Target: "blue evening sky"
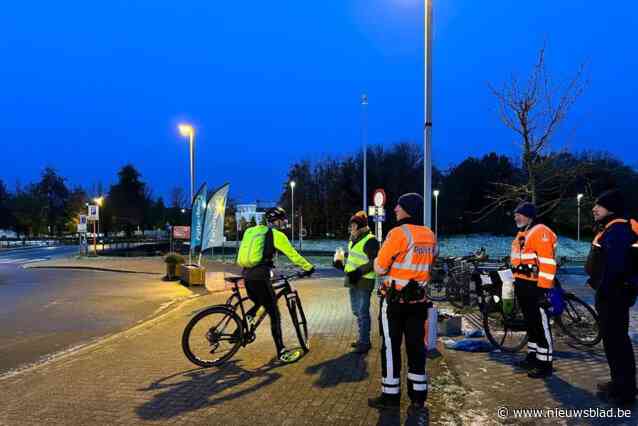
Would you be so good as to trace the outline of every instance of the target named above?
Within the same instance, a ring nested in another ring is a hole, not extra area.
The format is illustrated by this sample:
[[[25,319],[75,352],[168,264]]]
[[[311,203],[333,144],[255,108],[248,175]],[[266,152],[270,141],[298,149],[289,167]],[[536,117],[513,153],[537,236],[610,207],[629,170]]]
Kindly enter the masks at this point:
[[[23,184],[37,179],[43,167],[51,164],[74,185],[111,184],[123,163],[132,162],[158,195],[167,196],[174,185],[188,189],[188,145],[177,133],[176,124],[185,119],[196,125],[198,182],[204,179],[212,186],[231,181],[231,195],[241,200],[277,199],[291,161],[345,154],[360,148],[360,92],[369,92],[369,142],[386,144],[407,139],[422,143],[423,103],[423,1],[399,0],[351,0],[244,2],[141,0],[75,1],[6,1],[0,14],[0,177],[13,189],[17,179]],[[480,155],[492,151],[514,154],[514,135],[500,124],[495,103],[486,82],[502,83],[514,72],[527,74],[541,45],[547,39],[549,68],[556,77],[570,77],[582,62],[588,62],[589,86],[554,143],[574,150],[605,149],[632,165],[638,164],[636,104],[638,61],[637,51],[638,3],[625,0],[609,3],[591,1],[435,0],[433,157],[436,165],[444,169],[470,155]]]

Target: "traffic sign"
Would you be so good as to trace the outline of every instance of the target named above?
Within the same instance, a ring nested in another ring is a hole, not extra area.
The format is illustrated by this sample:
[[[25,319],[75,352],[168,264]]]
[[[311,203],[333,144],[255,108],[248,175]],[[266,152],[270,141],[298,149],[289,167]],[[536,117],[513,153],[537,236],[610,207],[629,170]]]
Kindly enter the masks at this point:
[[[88,220],[91,221],[98,221],[99,219],[99,206],[97,205],[89,205],[88,208]]]
[[[374,205],[377,207],[382,207],[385,205],[386,199],[386,195],[383,189],[376,189],[373,196]]]
[[[86,233],[87,231],[87,216],[85,215],[80,215],[79,217],[79,221],[77,227],[77,232],[80,233]]]

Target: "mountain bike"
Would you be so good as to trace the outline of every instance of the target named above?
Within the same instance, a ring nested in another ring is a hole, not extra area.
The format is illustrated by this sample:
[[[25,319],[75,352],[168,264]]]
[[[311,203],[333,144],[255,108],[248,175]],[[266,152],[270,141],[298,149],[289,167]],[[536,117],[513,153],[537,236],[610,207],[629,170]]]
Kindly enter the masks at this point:
[[[502,284],[497,272],[483,269],[474,273],[472,278],[476,284],[479,306],[482,317],[483,327],[487,338],[493,345],[506,352],[516,352],[522,349],[526,344],[528,339],[525,322],[518,301],[514,298],[512,310],[506,314],[503,310],[503,304],[501,298],[501,292]],[[565,334],[583,346],[592,347],[598,344],[601,340],[600,327],[597,313],[591,306],[570,292],[564,291],[565,308],[561,315],[552,318],[553,324],[557,325]],[[554,285],[560,287],[560,282],[556,279]]]
[[[256,338],[256,330],[267,315],[264,308],[260,307],[253,321],[249,322],[246,313],[253,304],[247,296],[242,296],[240,289],[244,279],[240,277],[228,277],[224,279],[232,284],[232,293],[225,303],[209,307],[197,313],[187,324],[182,335],[182,348],[187,358],[196,365],[203,367],[210,367],[219,366],[232,358],[239,349],[253,342]],[[297,355],[298,357],[309,351],[308,328],[306,318],[298,292],[292,285],[290,281],[307,276],[303,273],[295,273],[290,275],[279,275],[272,284],[275,294],[275,302],[284,299],[294,327],[296,336],[301,349]]]

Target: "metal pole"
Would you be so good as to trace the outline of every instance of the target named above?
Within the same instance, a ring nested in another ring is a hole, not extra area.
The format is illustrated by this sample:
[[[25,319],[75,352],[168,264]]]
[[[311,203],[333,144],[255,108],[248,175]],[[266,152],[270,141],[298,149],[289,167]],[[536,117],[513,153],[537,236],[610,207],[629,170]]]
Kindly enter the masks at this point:
[[[424,22],[425,28],[425,44],[424,67],[425,71],[424,94],[424,113],[425,117],[424,130],[424,225],[430,227],[431,225],[431,209],[432,187],[432,160],[431,156],[432,148],[432,81],[432,6],[433,0],[424,0],[425,12]]]
[[[189,140],[190,162],[190,179],[191,177],[190,187],[191,191],[190,196],[191,203],[193,202],[194,198],[195,175],[194,164],[194,130],[191,130],[189,134]]]
[[[295,185],[292,185],[291,188],[291,237],[292,241],[291,242],[294,247],[294,189]]]
[[[363,189],[362,193],[363,201],[363,211],[367,213],[368,206],[367,191],[367,120],[367,111],[368,99],[367,94],[364,93],[361,98],[362,114],[362,128],[363,150]]]
[[[300,218],[299,233],[299,251],[301,251],[302,247],[303,233],[302,235],[303,229],[303,218],[302,214],[300,214]]]
[[[578,212],[577,237],[577,241],[580,242],[581,222],[581,209],[580,200],[578,200]]]
[[[438,196],[436,196],[435,199],[435,234],[438,238]]]

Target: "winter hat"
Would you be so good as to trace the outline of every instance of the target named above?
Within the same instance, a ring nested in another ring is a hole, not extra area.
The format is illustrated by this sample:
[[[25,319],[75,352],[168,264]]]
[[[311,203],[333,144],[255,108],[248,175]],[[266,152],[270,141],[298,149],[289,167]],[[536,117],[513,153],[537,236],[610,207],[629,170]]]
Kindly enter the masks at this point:
[[[535,205],[533,203],[527,202],[521,202],[517,207],[514,212],[522,215],[527,217],[531,219],[535,219],[537,214],[537,210]]]
[[[422,196],[416,193],[406,193],[401,196],[398,201],[398,205],[402,207],[405,212],[413,218],[420,219],[423,215],[423,209],[424,201]]]
[[[620,191],[614,189],[603,192],[596,200],[594,205],[599,205],[610,211],[617,215],[621,215],[624,214],[625,207],[625,203],[624,198]]]
[[[368,226],[368,218],[366,214],[363,210],[356,212],[350,219],[350,223],[352,223],[356,224],[359,229],[363,228]]]

